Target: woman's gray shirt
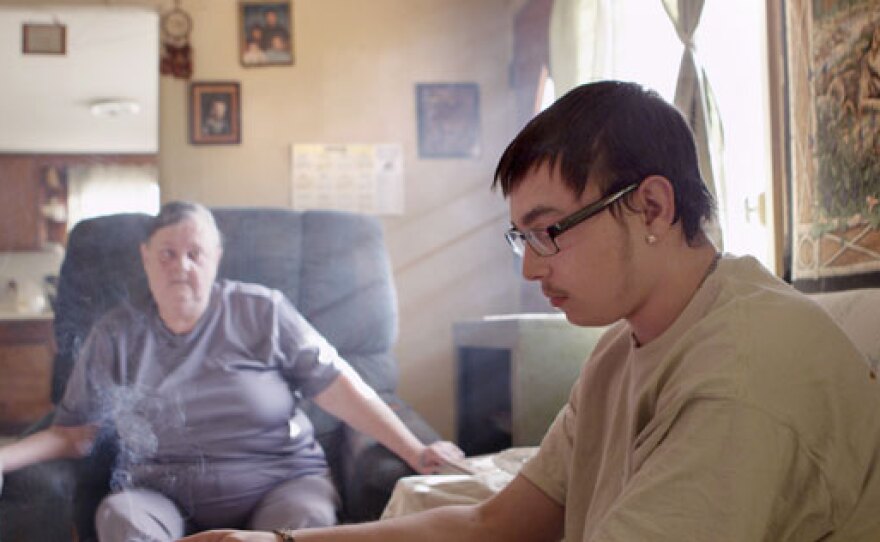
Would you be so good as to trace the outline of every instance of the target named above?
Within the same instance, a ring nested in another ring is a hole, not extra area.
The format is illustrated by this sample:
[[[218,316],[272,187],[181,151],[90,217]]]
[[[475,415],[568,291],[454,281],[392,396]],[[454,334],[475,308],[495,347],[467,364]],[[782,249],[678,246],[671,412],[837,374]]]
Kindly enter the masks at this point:
[[[96,323],[82,347],[54,422],[60,425],[97,424],[118,434],[121,452],[113,479],[114,487],[153,487],[188,507],[239,494],[260,495],[283,480],[306,474],[326,473],[326,458],[314,438],[313,426],[297,406],[298,398],[315,396],[333,382],[346,363],[279,291],[232,281],[220,281],[213,286],[207,311],[192,331],[177,336],[164,326],[153,303],[146,308],[126,304],[110,311]]]

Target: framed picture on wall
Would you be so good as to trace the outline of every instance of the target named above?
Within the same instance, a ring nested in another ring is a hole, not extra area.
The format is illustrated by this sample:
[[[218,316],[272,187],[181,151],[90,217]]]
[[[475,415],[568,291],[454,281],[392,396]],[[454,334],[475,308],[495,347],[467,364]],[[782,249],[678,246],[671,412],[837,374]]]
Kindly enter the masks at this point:
[[[189,116],[190,136],[190,142],[195,145],[210,144],[237,144],[241,142],[240,86],[238,82],[227,82],[194,82],[190,84]]]
[[[239,5],[240,60],[242,65],[248,67],[280,65],[291,65],[293,61],[293,8],[291,0],[282,1],[256,0],[240,0]]]
[[[479,86],[474,83],[425,83],[416,85],[416,96],[418,123],[418,136],[419,156],[423,158],[474,158],[480,155],[480,123]]]
[[[64,55],[66,52],[66,26],[62,24],[33,24],[25,23],[22,27],[22,52],[25,54],[53,54]]]
[[[880,285],[880,74],[880,0],[784,0],[787,82],[788,165],[790,173],[791,231],[790,251],[792,282],[805,291],[830,290]]]

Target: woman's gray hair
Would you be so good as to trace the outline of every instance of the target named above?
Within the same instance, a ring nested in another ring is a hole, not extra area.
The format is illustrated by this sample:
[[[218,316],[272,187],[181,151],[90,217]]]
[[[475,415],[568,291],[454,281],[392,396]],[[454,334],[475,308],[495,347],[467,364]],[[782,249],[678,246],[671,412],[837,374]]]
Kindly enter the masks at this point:
[[[198,203],[183,201],[172,201],[163,205],[157,215],[152,219],[145,232],[143,242],[147,243],[157,231],[165,227],[177,224],[187,219],[194,219],[200,221],[207,226],[216,234],[218,246],[222,247],[222,236],[217,226],[211,211],[206,207]]]

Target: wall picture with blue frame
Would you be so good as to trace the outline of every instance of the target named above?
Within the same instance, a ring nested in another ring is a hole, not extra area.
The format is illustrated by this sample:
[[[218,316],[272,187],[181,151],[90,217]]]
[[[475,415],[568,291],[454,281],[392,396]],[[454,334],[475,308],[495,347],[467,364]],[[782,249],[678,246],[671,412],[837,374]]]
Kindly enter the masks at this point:
[[[479,86],[474,83],[425,83],[416,85],[416,95],[418,122],[418,142],[420,158],[474,158],[480,156],[480,119]]]

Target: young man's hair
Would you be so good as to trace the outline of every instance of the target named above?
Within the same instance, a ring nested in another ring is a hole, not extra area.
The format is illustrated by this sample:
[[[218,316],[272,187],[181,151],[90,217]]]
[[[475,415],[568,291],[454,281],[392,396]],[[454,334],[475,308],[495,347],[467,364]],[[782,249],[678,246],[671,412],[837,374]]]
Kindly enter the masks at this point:
[[[570,91],[528,123],[504,151],[496,170],[492,189],[500,186],[505,198],[518,186],[526,175],[544,164],[557,171],[576,197],[581,197],[589,182],[597,182],[601,195],[607,195],[652,175],[660,175],[670,180],[675,191],[675,212],[673,224],[680,219],[687,243],[694,244],[702,232],[702,221],[712,218],[714,201],[701,176],[692,132],[677,109],[663,100],[657,93],[633,83],[614,81],[603,81],[582,85]]]
[[[190,219],[197,220],[206,226],[216,234],[218,246],[222,246],[222,236],[218,229],[211,211],[206,207],[198,203],[185,201],[172,201],[163,205],[158,213],[149,224],[145,232],[143,242],[147,243],[157,231],[165,227],[175,225],[185,220]]]

